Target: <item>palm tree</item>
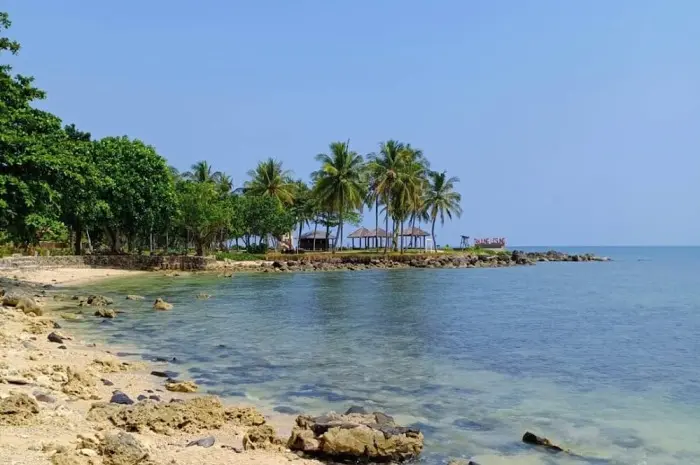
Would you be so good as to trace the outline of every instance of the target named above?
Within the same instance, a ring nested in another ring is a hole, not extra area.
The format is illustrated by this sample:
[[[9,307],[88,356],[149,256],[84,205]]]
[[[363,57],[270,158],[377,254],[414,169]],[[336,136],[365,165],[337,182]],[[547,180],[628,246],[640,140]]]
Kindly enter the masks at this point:
[[[462,213],[462,209],[460,205],[461,199],[461,195],[454,190],[454,184],[460,181],[458,177],[447,177],[446,171],[440,172],[430,171],[428,177],[428,187],[424,199],[425,210],[432,222],[431,234],[433,241],[433,246],[436,247],[435,236],[435,224],[439,215],[441,224],[444,224],[446,215],[451,220],[453,215],[460,217]]]
[[[218,173],[218,176],[216,176],[216,181],[218,185],[219,190],[223,196],[229,195],[231,193],[233,186],[233,182],[232,177],[224,173]]]
[[[212,166],[206,161],[199,161],[191,166],[191,170],[184,173],[182,175],[185,179],[196,182],[206,182],[215,181],[221,176],[221,172],[213,172]]]
[[[389,231],[389,216],[392,215],[392,193],[396,180],[404,162],[405,156],[405,144],[394,140],[390,140],[380,143],[379,154],[369,154],[368,170],[373,181],[373,188],[377,196],[377,204],[379,200],[385,205],[385,215],[386,231]],[[385,254],[388,250],[388,239],[385,242]]]
[[[267,160],[259,163],[255,169],[248,172],[251,179],[245,183],[246,193],[251,195],[264,196],[270,196],[275,198],[283,205],[291,205],[294,200],[295,185],[291,177],[291,172],[283,169],[282,162],[271,158]]]
[[[408,150],[404,154],[404,159],[393,186],[392,193],[391,208],[394,220],[400,227],[399,241],[398,242],[401,250],[403,253],[403,234],[404,222],[418,210],[422,205],[422,198],[424,194],[426,183],[424,165],[416,160]],[[395,230],[394,235],[396,242],[397,234]]]
[[[338,214],[338,232],[334,246],[334,250],[340,237],[342,246],[344,212],[355,210],[362,207],[365,196],[366,185],[365,180],[365,168],[363,157],[355,152],[349,150],[349,142],[334,142],[329,145],[330,154],[320,154],[315,157],[321,164],[321,168],[312,175],[315,181],[314,192],[315,196],[322,205],[326,206],[329,212]]]

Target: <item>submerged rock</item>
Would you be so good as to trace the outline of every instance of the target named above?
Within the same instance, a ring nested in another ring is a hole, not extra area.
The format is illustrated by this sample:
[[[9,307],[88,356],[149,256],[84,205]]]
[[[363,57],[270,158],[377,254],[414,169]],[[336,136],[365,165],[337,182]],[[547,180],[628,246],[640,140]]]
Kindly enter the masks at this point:
[[[87,297],[87,304],[95,306],[106,306],[114,304],[112,299],[102,295],[91,295]]]
[[[127,295],[126,298],[127,300],[131,300],[135,301],[144,300],[145,298],[144,296],[136,295]]]
[[[524,443],[543,447],[551,451],[558,452],[567,452],[562,448],[552,443],[548,438],[540,437],[530,432],[527,432],[523,435],[522,440]]]
[[[197,294],[196,298],[202,300],[207,300],[211,298],[211,295],[209,294],[204,293],[200,293],[198,294]]]
[[[364,460],[376,462],[400,462],[418,457],[423,448],[423,435],[418,429],[397,426],[390,416],[378,412],[371,414],[352,413],[344,415],[332,413],[318,417],[299,416],[288,443],[290,449],[303,452],[310,455],[328,458],[335,460]]]
[[[157,298],[153,304],[153,308],[156,310],[171,310],[173,307],[173,305],[164,301],[162,298]]]
[[[116,318],[116,314],[115,310],[111,309],[103,308],[99,308],[94,314],[94,316],[96,316],[104,318],[109,318],[111,319]]]

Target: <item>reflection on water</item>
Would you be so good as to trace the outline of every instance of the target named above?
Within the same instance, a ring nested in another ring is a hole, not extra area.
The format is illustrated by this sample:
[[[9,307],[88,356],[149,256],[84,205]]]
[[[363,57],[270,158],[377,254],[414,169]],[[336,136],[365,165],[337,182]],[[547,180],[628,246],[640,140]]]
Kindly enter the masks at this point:
[[[419,426],[427,436],[425,462],[436,463],[453,456],[475,457],[483,464],[700,464],[700,387],[698,381],[700,278],[700,251],[696,249],[615,249],[601,252],[617,259],[613,263],[549,264],[514,269],[420,270],[241,275],[228,280],[211,276],[168,278],[157,276],[119,279],[94,288],[115,297],[123,314],[109,324],[92,319],[75,325],[96,338],[138,345],[147,357],[177,358],[171,369],[187,374],[212,393],[242,398],[284,413],[342,410],[355,403],[390,412],[401,423]],[[584,457],[553,456],[524,446],[519,440],[526,429],[545,435]],[[151,300],[159,295],[176,305],[172,312],[152,312]],[[144,302],[120,300],[132,293],[149,296]],[[210,301],[194,299],[199,291],[214,295]]]

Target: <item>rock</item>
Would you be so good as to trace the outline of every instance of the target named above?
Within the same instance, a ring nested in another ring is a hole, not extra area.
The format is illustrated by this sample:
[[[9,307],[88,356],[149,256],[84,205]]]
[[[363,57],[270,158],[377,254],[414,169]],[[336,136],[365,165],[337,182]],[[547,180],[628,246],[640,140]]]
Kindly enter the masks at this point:
[[[94,390],[95,384],[96,384],[93,376],[85,372],[75,370],[70,367],[67,370],[67,381],[62,386],[62,392],[70,396],[86,400],[98,398]]]
[[[170,379],[166,382],[165,387],[168,391],[175,392],[190,393],[197,392],[198,388],[197,384],[191,381],[179,381]]]
[[[142,394],[141,394],[137,396],[137,401],[141,401],[149,399],[148,398],[148,397]]]
[[[173,305],[164,301],[162,298],[157,298],[153,304],[153,308],[156,310],[171,310],[173,307]]]
[[[300,413],[297,409],[291,407],[285,406],[277,406],[275,407],[274,407],[273,411],[283,414],[292,415]]]
[[[561,452],[565,450],[552,443],[548,438],[540,437],[530,432],[527,432],[523,435],[522,440],[524,443],[543,447],[549,450],[556,452]]]
[[[230,407],[226,409],[225,414],[227,421],[231,422],[239,426],[259,426],[267,423],[264,417],[257,409],[250,407]]]
[[[18,385],[26,385],[31,383],[30,381],[25,378],[16,376],[6,376],[2,378],[2,381],[9,384]]]
[[[81,455],[89,457],[96,457],[98,456],[98,452],[92,449],[85,448],[77,450],[79,451],[77,452]]]
[[[136,465],[144,463],[148,458],[148,452],[144,446],[135,438],[131,435],[120,431],[119,433],[106,435],[100,446],[100,452],[103,457],[104,465]]]
[[[204,293],[200,293],[195,297],[198,299],[203,300],[207,300],[211,298],[211,295],[209,294]]]
[[[13,393],[8,397],[0,400],[0,426],[25,426],[33,424],[39,411],[39,407],[36,401],[23,393]]]
[[[30,297],[22,297],[18,302],[15,307],[20,310],[22,310],[24,314],[28,314],[32,313],[38,316],[43,316],[43,311],[39,305]]]
[[[115,373],[137,369],[144,367],[143,363],[137,362],[123,362],[119,360],[111,359],[97,359],[97,358],[92,361],[91,366],[96,369],[102,373]]]
[[[112,386],[115,384],[108,379],[102,378],[99,380],[103,383],[103,385],[108,386]]]
[[[138,301],[146,299],[145,298],[145,297],[138,295],[127,295],[126,298],[128,300]]]
[[[465,459],[451,459],[448,461],[448,465],[480,465],[480,464],[474,461]]]
[[[40,402],[49,403],[54,403],[56,402],[56,398],[50,395],[37,391],[33,393],[33,394],[36,400]]]
[[[114,301],[110,298],[106,297],[102,295],[91,295],[87,297],[87,304],[95,306],[105,306],[112,305]]]
[[[25,295],[20,293],[9,291],[11,292],[7,292],[3,290],[4,294],[2,296],[1,302],[3,306],[13,307],[17,306],[22,299],[29,298]]]
[[[165,370],[167,371],[159,371],[155,370],[150,373],[153,376],[164,378],[176,378],[179,374],[179,373],[171,371]]]
[[[345,413],[345,415],[354,414],[368,414],[367,410],[363,407],[359,406],[351,406]]]
[[[66,338],[63,336],[55,332],[51,332],[48,336],[48,340],[55,343],[62,344]]]
[[[161,400],[161,398],[157,395],[149,395],[148,398],[157,402],[160,402]]]
[[[59,348],[57,349],[66,350],[67,350],[67,346],[63,345],[61,345],[57,347]]]
[[[131,405],[135,402],[126,394],[118,390],[113,393],[109,403],[115,404],[126,405]]]
[[[203,429],[207,430],[220,428],[224,425],[226,418],[224,408],[219,399],[211,396],[194,398],[187,401],[166,403],[142,402],[127,406],[101,402],[93,404],[87,415],[88,420],[98,422],[108,422],[113,426],[128,431],[143,433],[149,431],[159,434],[172,434],[177,431],[196,433]]]
[[[247,431],[243,438],[243,446],[244,450],[282,450],[283,441],[277,437],[274,429],[269,425],[253,426]]]
[[[333,460],[359,460],[375,462],[399,462],[412,459],[418,456],[423,448],[423,435],[418,429],[397,426],[391,417],[382,413],[377,412],[372,414],[351,413],[344,415],[333,413],[314,418],[306,415],[299,416],[288,443],[290,450],[303,452],[310,455]]]
[[[207,437],[197,440],[189,442],[186,447],[197,446],[203,447],[206,448],[212,447],[215,443],[215,439],[212,435]]]
[[[33,319],[28,322],[26,328],[25,326],[25,331],[34,334],[42,334],[52,329],[56,329],[53,321],[49,320],[41,319]]]
[[[64,320],[71,321],[73,321],[81,319],[81,315],[74,313],[62,313],[61,316]]]
[[[116,317],[116,313],[115,310],[111,309],[104,308],[100,308],[93,314],[96,316],[104,318],[108,318],[112,319]]]

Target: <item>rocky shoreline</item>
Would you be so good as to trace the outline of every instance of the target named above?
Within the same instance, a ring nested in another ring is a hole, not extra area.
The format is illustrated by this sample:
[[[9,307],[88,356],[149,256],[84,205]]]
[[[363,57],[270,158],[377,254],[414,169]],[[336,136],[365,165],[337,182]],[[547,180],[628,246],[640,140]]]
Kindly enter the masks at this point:
[[[591,254],[569,254],[555,251],[541,252],[506,251],[492,254],[461,253],[391,256],[379,257],[356,255],[350,255],[326,256],[323,260],[306,258],[302,255],[298,256],[290,255],[289,258],[263,262],[258,265],[257,271],[269,272],[273,271],[280,272],[324,271],[342,270],[353,271],[373,269],[428,268],[432,269],[441,268],[449,269],[460,268],[493,268],[534,265],[540,262],[605,262],[611,260],[607,257],[601,257]],[[254,267],[248,266],[241,266],[239,262],[230,261],[221,263],[220,268],[231,272],[250,271],[256,271]]]

